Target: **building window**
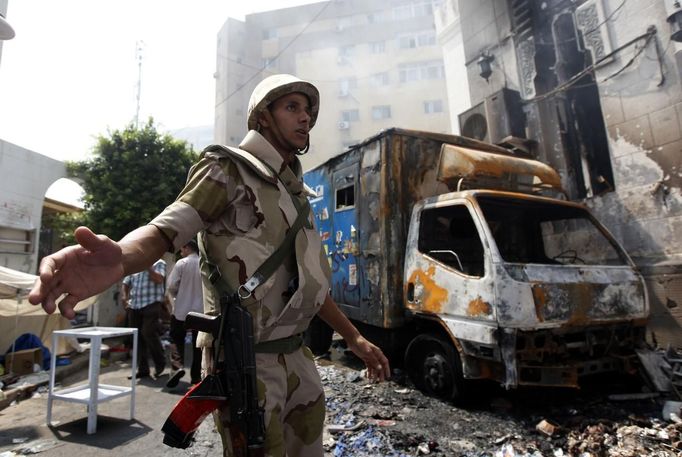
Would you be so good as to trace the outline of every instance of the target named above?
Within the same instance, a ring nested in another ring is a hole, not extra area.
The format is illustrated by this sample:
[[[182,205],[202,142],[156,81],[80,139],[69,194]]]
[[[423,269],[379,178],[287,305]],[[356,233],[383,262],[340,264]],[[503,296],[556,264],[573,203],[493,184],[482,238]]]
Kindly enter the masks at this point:
[[[385,86],[389,84],[389,76],[388,72],[384,72],[380,73],[374,74],[370,76],[370,85],[373,87],[378,87]]]
[[[372,54],[377,54],[384,53],[386,52],[385,43],[384,41],[378,41],[374,42],[370,42],[369,44],[370,52]]]
[[[349,58],[353,56],[355,51],[355,46],[353,45],[347,45],[345,46],[340,46],[338,50],[338,54],[340,57],[344,57]]]
[[[276,60],[273,56],[272,58],[263,58],[262,61],[262,68],[274,68],[276,65]]]
[[[346,46],[342,46],[338,48],[338,52],[337,63],[340,65],[344,65],[348,63],[352,58],[355,52],[355,47],[352,45],[348,45]]]
[[[434,46],[436,43],[436,36],[434,31],[424,31],[426,32],[415,33],[402,35],[398,37],[398,47],[401,49],[407,49],[428,46]]]
[[[356,108],[351,110],[347,110],[341,111],[341,120],[344,122],[354,122],[359,120],[359,112]]]
[[[403,49],[416,48],[417,44],[416,36],[412,35],[403,35],[398,38],[398,44],[400,49]]]
[[[417,34],[417,44],[419,47],[428,46],[436,46],[436,36],[435,31],[427,31]]]
[[[425,80],[444,79],[444,66],[442,61],[429,61],[431,62],[426,62],[403,64],[399,66],[399,78],[401,83],[405,83],[414,81]]]
[[[339,80],[338,85],[339,90],[338,93],[339,97],[343,97],[348,96],[351,90],[357,88],[357,80],[354,76],[349,78],[343,78]]]
[[[413,11],[414,17],[430,16],[433,15],[433,6],[431,2],[422,2],[424,3],[415,4],[413,7]]]
[[[277,38],[278,34],[277,33],[277,29],[264,29],[262,35],[264,40],[274,39]]]
[[[367,16],[368,23],[373,24],[385,22],[391,18],[387,17],[386,11],[376,11],[372,13],[369,13]]]
[[[387,119],[391,118],[391,107],[388,105],[383,105],[381,106],[376,106],[372,107],[372,119],[376,120]]]
[[[439,113],[443,112],[443,105],[442,100],[432,100],[428,101],[424,101],[423,105],[424,107],[424,113],[427,114]]]
[[[397,6],[393,8],[393,19],[397,21],[398,20],[404,20],[413,18],[418,17],[429,16],[433,15],[433,8],[432,4],[429,0],[428,2],[424,2],[412,4]]]
[[[412,18],[412,5],[406,5],[393,8],[393,16],[394,20],[400,20]]]
[[[35,230],[31,230],[12,228],[13,227],[0,226],[0,252],[8,254],[30,254],[34,252],[36,240]]]

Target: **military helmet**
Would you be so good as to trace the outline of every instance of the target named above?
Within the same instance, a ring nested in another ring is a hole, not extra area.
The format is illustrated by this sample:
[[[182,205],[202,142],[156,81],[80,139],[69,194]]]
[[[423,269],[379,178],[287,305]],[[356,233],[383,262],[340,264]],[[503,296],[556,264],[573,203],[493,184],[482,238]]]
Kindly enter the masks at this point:
[[[251,95],[248,106],[247,117],[247,129],[256,131],[258,122],[258,114],[270,104],[282,96],[297,92],[302,93],[308,97],[310,104],[311,112],[310,129],[314,126],[316,121],[319,109],[319,93],[316,87],[309,82],[288,74],[276,74],[268,77],[264,79],[256,86]]]
[[[0,40],[8,40],[14,38],[15,34],[14,30],[11,26],[6,20],[3,14],[0,12]]]

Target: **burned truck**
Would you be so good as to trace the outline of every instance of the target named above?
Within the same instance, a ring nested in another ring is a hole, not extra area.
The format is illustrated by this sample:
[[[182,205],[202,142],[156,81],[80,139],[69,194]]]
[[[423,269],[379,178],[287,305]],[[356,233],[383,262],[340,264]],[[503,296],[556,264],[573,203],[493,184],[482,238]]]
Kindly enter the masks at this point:
[[[400,360],[415,386],[428,393],[448,400],[459,400],[472,379],[490,379],[510,388],[523,385],[576,386],[583,375],[634,369],[635,348],[643,344],[649,305],[642,276],[621,246],[585,205],[565,199],[558,173],[546,164],[516,155],[508,149],[459,136],[395,129],[383,131],[304,174],[304,181],[316,194],[310,200],[332,271],[332,294],[342,311],[395,361]],[[332,333],[321,320],[314,320],[306,340],[316,354],[329,349]]]

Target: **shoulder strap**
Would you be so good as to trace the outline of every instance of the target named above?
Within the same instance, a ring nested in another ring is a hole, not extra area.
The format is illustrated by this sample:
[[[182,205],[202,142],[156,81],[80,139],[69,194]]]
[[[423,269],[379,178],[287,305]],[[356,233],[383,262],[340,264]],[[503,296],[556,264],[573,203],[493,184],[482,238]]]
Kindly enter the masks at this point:
[[[228,156],[237,160],[246,165],[262,178],[271,183],[277,183],[277,173],[263,161],[247,151],[237,148],[214,144],[206,147],[202,152],[202,156],[208,153],[215,153],[220,156]]]

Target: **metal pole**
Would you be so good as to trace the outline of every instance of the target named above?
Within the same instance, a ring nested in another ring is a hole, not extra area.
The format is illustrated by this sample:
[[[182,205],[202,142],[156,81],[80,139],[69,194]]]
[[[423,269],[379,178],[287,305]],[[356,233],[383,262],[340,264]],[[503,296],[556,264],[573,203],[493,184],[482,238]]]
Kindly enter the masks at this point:
[[[138,64],[138,79],[137,86],[136,105],[135,124],[135,128],[138,129],[139,127],[139,112],[140,108],[141,88],[142,64],[143,56],[142,51],[143,53],[144,41],[140,40],[136,42],[136,57]]]

